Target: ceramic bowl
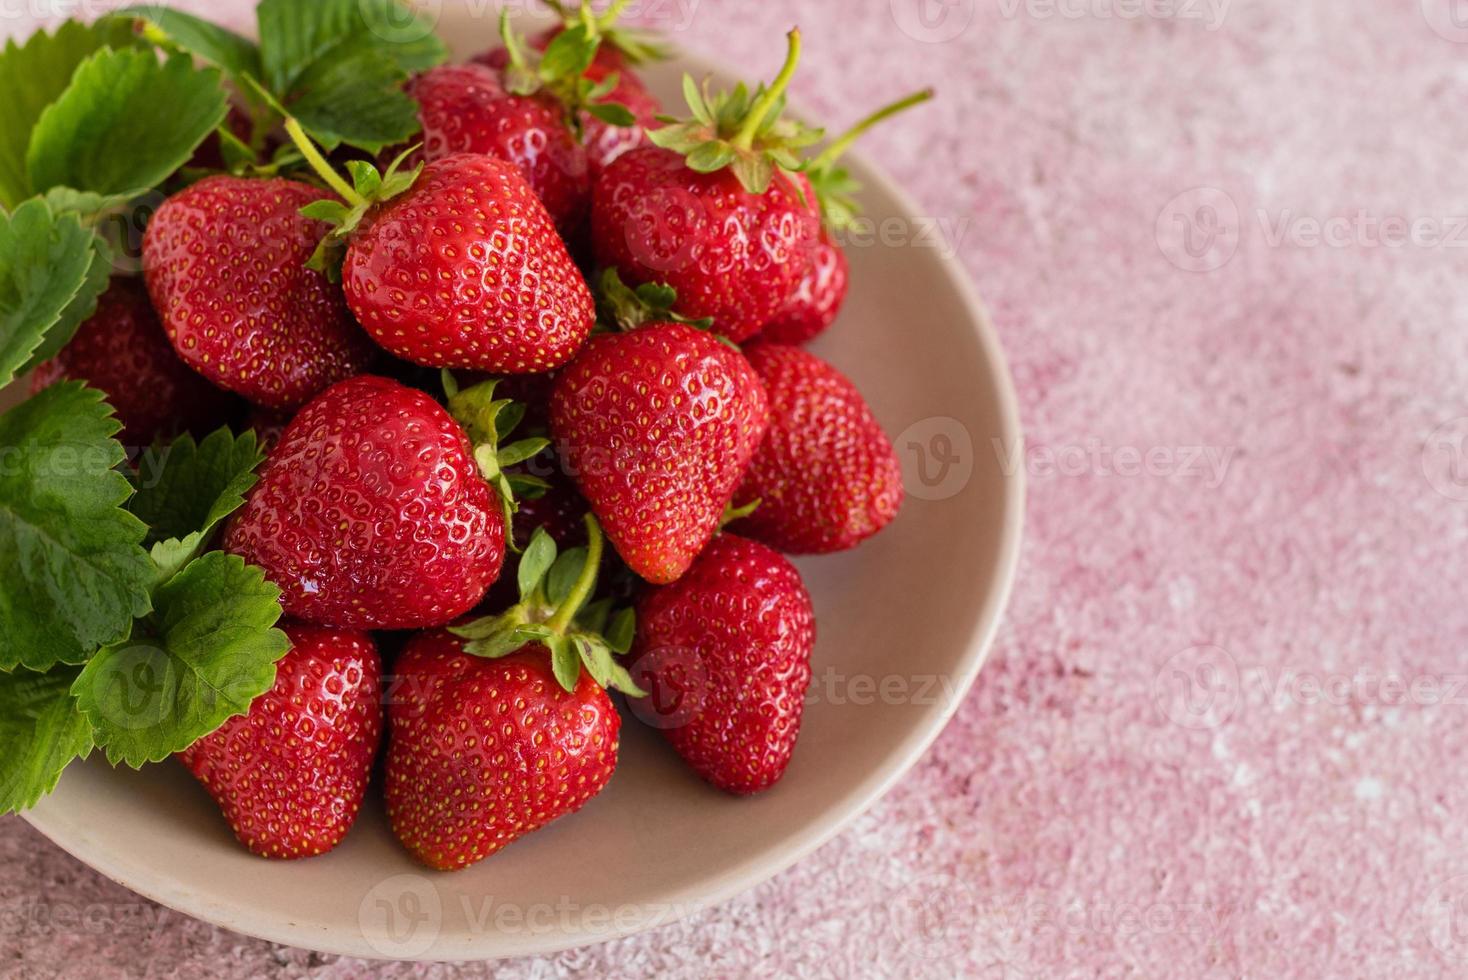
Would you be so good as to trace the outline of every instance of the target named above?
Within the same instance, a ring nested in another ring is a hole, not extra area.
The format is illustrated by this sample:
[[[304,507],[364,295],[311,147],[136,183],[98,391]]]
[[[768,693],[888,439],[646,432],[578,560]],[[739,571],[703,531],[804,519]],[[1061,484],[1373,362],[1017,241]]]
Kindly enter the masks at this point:
[[[831,838],[894,784],[941,731],[982,666],[1009,592],[1022,533],[1023,468],[1005,465],[1021,439],[1014,393],[994,331],[962,268],[934,243],[914,234],[850,246],[853,290],[841,320],[812,348],[856,381],[903,456],[909,499],[895,524],[856,552],[798,561],[814,599],[819,625],[814,680],[794,761],[780,785],[753,799],[727,797],[693,776],[653,730],[628,713],[619,768],[608,789],[587,806],[466,871],[439,875],[417,866],[391,835],[374,787],[358,823],[342,846],[310,861],[278,863],[255,858],[239,847],[211,799],[177,763],[116,772],[98,758],[75,766],[26,820],[66,851],[124,886],[176,910],[237,932],[323,952],[388,959],[473,960],[546,953],[649,929],[733,896],[786,868]],[[913,233],[926,226],[918,209],[888,180],[853,156],[850,167],[863,184],[867,216]],[[688,54],[647,74],[668,107],[679,105],[680,71],[729,80],[738,74]],[[494,20],[445,13],[439,30],[462,57],[497,43]]]

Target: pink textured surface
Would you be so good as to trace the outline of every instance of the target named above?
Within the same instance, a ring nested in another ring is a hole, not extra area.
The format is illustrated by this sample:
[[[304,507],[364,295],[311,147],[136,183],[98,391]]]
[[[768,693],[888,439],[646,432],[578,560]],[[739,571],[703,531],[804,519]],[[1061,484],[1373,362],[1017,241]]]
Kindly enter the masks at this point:
[[[1019,586],[993,659],[953,723],[918,767],[853,828],[794,869],[726,905],[636,938],[492,970],[495,977],[614,976],[1273,977],[1462,975],[1468,966],[1468,790],[1457,764],[1468,743],[1467,612],[1457,577],[1468,532],[1468,485],[1453,483],[1468,417],[1462,197],[1468,46],[1447,39],[1449,0],[1212,0],[947,0],[921,28],[915,0],[803,0],[796,4],[670,1],[641,5],[665,26],[692,11],[677,40],[764,75],[778,62],[780,32],[798,18],[810,44],[796,98],[837,123],[897,94],[936,83],[942,101],[871,137],[864,148],[957,234],[962,258],[992,307],[1016,374],[1030,440],[1030,524]],[[367,966],[235,937],[137,900],[57,851],[17,819],[0,820],[0,975],[361,976]],[[458,976],[459,970],[398,965],[383,976]],[[1182,465],[1193,447],[1208,447],[1221,469]],[[1335,218],[1333,243],[1312,243],[1309,224]],[[1188,255],[1212,226],[1225,232],[1213,253]],[[1382,243],[1417,221],[1415,242]],[[1434,227],[1457,245],[1423,240]]]

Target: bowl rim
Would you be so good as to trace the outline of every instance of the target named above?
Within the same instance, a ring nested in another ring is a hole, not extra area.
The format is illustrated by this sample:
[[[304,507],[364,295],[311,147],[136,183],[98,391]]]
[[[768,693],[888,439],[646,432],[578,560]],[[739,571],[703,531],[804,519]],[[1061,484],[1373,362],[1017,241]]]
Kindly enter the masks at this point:
[[[583,929],[506,938],[505,949],[488,952],[471,948],[482,936],[469,936],[467,943],[443,934],[433,948],[410,962],[456,962],[487,961],[548,954],[608,942],[671,923],[727,901],[785,871],[840,834],[884,796],[926,753],[964,702],[987,659],[1012,594],[1020,558],[1027,504],[1025,467],[1019,465],[1003,475],[1003,517],[994,568],[994,582],[978,608],[975,630],[963,653],[953,696],[934,706],[934,714],[893,747],[883,764],[832,802],[827,812],[835,818],[812,822],[774,851],[757,852],[715,880],[689,885],[662,898],[674,914],[661,921],[588,933]],[[375,949],[365,935],[347,935],[308,923],[272,921],[239,909],[210,904],[166,874],[145,881],[82,833],[48,825],[34,810],[21,813],[26,822],[74,858],[131,891],[172,910],[240,934],[298,948],[377,961],[399,961]],[[996,329],[971,277],[954,252],[937,249],[934,257],[967,310],[989,373],[1000,426],[995,436],[1011,447],[1024,446],[1018,398]],[[880,168],[853,151],[844,158],[866,185],[888,195],[904,215],[921,213],[913,198]],[[679,49],[675,60],[723,78],[739,77],[716,58]]]

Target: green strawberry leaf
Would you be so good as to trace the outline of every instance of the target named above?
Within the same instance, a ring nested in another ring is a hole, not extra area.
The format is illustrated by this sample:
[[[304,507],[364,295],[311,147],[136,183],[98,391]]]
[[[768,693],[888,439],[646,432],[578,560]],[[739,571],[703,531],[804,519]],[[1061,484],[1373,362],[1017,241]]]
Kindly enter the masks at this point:
[[[121,507],[132,492],[127,480],[116,468],[125,459],[122,447],[111,437],[120,429],[100,393],[74,382],[52,386],[0,417],[0,569],[0,619],[7,627],[0,635],[0,670],[47,669],[58,663],[80,664],[97,648],[126,636],[134,618],[150,611],[151,561],[141,546],[147,527]]]
[[[628,607],[619,611],[613,618],[605,634],[607,642],[614,653],[625,655],[630,651],[635,637],[636,625],[636,616],[633,608]]]
[[[150,3],[131,6],[118,12],[118,17],[142,22],[144,39],[163,48],[185,52],[221,69],[233,79],[248,73],[257,77],[262,73],[259,47],[247,38],[207,21],[163,4]]]
[[[402,90],[408,76],[392,58],[362,36],[348,38],[311,64],[283,101],[290,112],[312,138],[330,151],[344,143],[375,153],[388,146],[406,141],[421,129],[416,102]]]
[[[72,83],[59,99],[43,112],[32,133],[26,164],[31,185],[41,191],[60,186],[98,194],[133,196],[155,186],[188,161],[195,149],[226,118],[227,98],[217,69],[196,69],[188,55],[177,55],[161,63],[152,50],[136,49],[98,51],[79,66]]]
[[[517,572],[517,582],[522,602],[527,602],[555,563],[557,558],[557,547],[555,542],[543,528],[537,528],[519,561]]]
[[[567,600],[584,568],[588,555],[588,550],[584,546],[571,549],[560,555],[552,566],[545,582],[546,597],[551,604],[558,607]]]
[[[92,26],[68,20],[52,34],[38,30],[21,46],[11,39],[0,54],[0,88],[5,94],[0,100],[0,207],[11,210],[34,192],[26,168],[26,155],[32,131],[45,109],[66,91],[78,66],[99,49],[109,46],[121,47],[133,43],[127,24],[104,21]]]
[[[91,729],[86,719],[77,709],[69,690],[78,673],[78,669],[61,667],[44,674],[25,671],[0,674],[0,742],[6,749],[0,756],[0,815],[29,809],[54,789],[63,771],[76,758],[86,758],[93,746]]]
[[[257,9],[264,84],[279,96],[291,92],[311,65],[346,39],[359,36],[382,52],[405,75],[428,69],[448,59],[447,49],[434,33],[432,21],[396,0],[314,0],[308,4],[298,0],[263,0]]]
[[[222,552],[211,552],[197,559],[155,592],[156,613],[139,623],[130,639],[103,648],[86,664],[71,689],[111,764],[125,763],[133,768],[165,759],[218,729],[227,719],[247,712],[252,702],[274,685],[276,662],[290,650],[286,635],[274,627],[281,615],[278,589],[266,582],[262,571]]]
[[[0,211],[0,385],[4,385],[62,347],[85,317],[90,315],[106,283],[109,265],[100,242],[74,215],[56,216],[44,201],[33,198],[8,215]]]
[[[581,658],[577,642],[570,637],[555,635],[544,642],[551,652],[553,673],[560,685],[568,692],[574,691],[580,676]]]
[[[237,436],[223,427],[196,444],[192,436],[184,435],[173,442],[164,452],[161,471],[143,472],[136,496],[131,500],[129,510],[151,527],[144,544],[152,547],[152,556],[159,569],[159,581],[167,581],[195,557],[219,523],[244,504],[245,494],[256,484],[256,470],[264,458],[253,430]]]

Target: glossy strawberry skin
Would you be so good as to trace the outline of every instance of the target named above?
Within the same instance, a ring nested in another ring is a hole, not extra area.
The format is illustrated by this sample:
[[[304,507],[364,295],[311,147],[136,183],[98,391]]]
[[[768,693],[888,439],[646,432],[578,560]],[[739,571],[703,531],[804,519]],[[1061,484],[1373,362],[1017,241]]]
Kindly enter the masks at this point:
[[[261,470],[259,481],[225,532],[224,549],[264,569],[268,579],[282,589],[282,604],[288,615],[321,625],[358,629],[410,629],[443,625],[473,608],[500,574],[506,548],[501,503],[477,470],[468,439],[455,421],[427,395],[382,378],[364,376],[334,386],[305,408],[288,426]]]
[[[590,175],[586,151],[577,141],[558,102],[545,95],[519,96],[506,91],[498,72],[480,63],[438,66],[418,76],[410,85],[410,93],[419,103],[424,159],[430,162],[457,153],[487,154],[516,166],[561,229],[573,228],[583,220],[589,205]]]
[[[505,658],[488,660],[463,653],[464,641],[442,630],[415,636],[396,663],[397,693],[389,707],[391,734],[387,758],[385,793],[390,823],[401,841],[422,863],[439,870],[458,870],[484,859],[511,842],[581,808],[607,785],[616,765],[621,721],[607,694],[584,671],[573,693],[565,691],[554,677],[546,649],[531,645]]]
[[[851,549],[893,521],[904,498],[900,463],[888,439],[862,396],[845,376],[815,355],[796,347],[760,342],[746,350],[747,358],[764,383],[769,396],[770,426],[735,497],[736,505],[762,501],[754,513],[733,526],[739,532],[791,554],[821,554]]]
[[[677,580],[713,536],[727,504],[767,426],[767,404],[763,388],[742,355],[705,332],[682,324],[651,324],[629,333],[595,336],[558,378],[551,405],[552,428],[561,456],[622,559],[641,577],[658,585]]]
[[[189,430],[203,435],[226,423],[236,411],[236,400],[187,367],[176,355],[153,309],[142,281],[116,277],[99,299],[97,309],[56,357],[40,366],[31,378],[32,393],[62,379],[80,380],[103,392],[124,427],[120,439],[128,447],[147,447],[157,439],[167,439]]]
[[[725,533],[714,539],[684,577],[670,585],[649,590],[637,604],[637,637],[629,665],[634,680],[652,696],[636,705],[637,714],[660,729],[666,740],[699,775],[722,790],[742,795],[760,792],[778,781],[788,766],[800,729],[805,697],[812,675],[810,660],[816,636],[812,602],[795,567],[766,545]]]
[[[376,351],[352,321],[339,290],[323,275],[305,266],[329,226],[300,216],[300,208],[331,195],[307,184],[281,179],[259,180],[216,175],[167,199],[150,221],[144,236],[143,258],[148,289],[173,346],[185,363],[215,384],[266,408],[290,410],[331,385],[366,370]]]
[[[181,761],[215,798],[241,843],[258,856],[283,859],[309,857],[331,850],[346,836],[358,814],[382,732],[381,662],[370,635],[290,623],[282,625],[293,647],[279,663],[273,689],[255,700],[247,714],[232,719],[179,755]]]
[[[713,317],[715,330],[739,343],[754,335],[785,306],[806,271],[811,246],[818,234],[818,223],[802,198],[799,183],[780,173],[762,196],[748,193],[729,169],[703,175],[688,168],[680,155],[659,147],[643,147],[623,154],[597,178],[593,189],[592,236],[597,262],[616,269],[630,286],[660,281],[677,289],[677,312],[692,319]]]
[[[429,163],[412,189],[370,213],[350,243],[343,268],[343,284],[349,306],[370,336],[390,353],[415,364],[513,374],[545,373],[569,361],[591,330],[596,316],[593,297],[546,211],[514,166],[480,154],[457,154]]]
[[[849,263],[844,251],[824,228],[812,250],[811,261],[804,276],[783,309],[763,329],[759,339],[783,344],[800,345],[815,339],[835,322],[845,302],[849,287]]]

